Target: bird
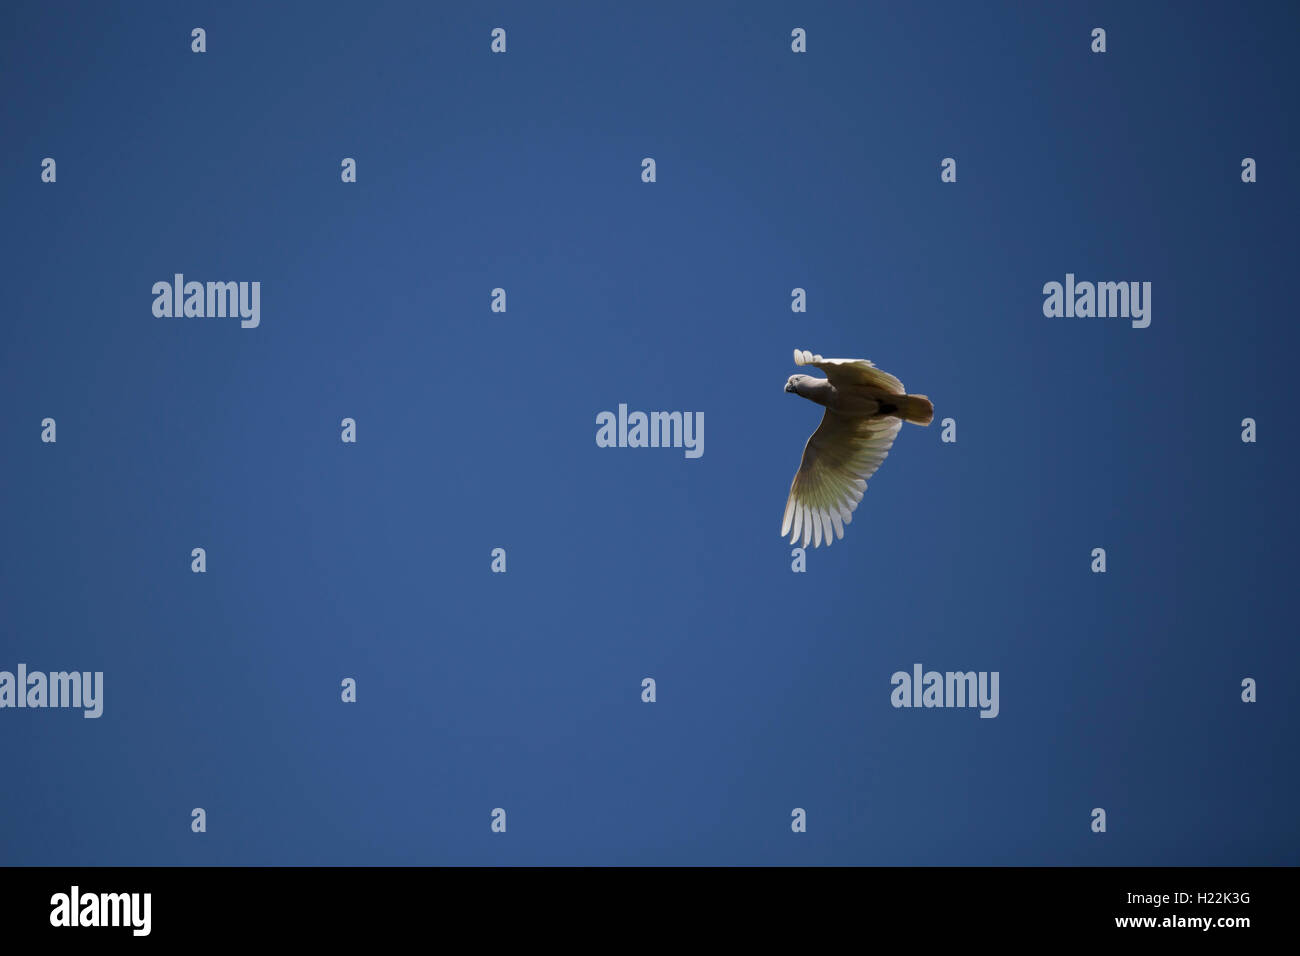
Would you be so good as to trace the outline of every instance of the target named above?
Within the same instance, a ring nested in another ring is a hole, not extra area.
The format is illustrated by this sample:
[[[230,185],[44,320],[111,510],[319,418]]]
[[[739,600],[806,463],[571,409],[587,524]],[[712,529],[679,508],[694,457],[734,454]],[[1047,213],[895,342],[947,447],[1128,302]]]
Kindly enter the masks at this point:
[[[811,365],[826,373],[827,379],[801,374],[790,375],[784,390],[826,407],[822,421],[806,443],[800,466],[792,481],[781,529],[782,538],[789,533],[791,545],[802,537],[802,546],[832,544],[833,537],[843,539],[843,527],[849,523],[870,479],[887,456],[904,421],[927,426],[933,421],[933,405],[926,395],[908,395],[901,381],[864,359],[825,358],[806,350],[794,349],[794,363],[799,366]]]

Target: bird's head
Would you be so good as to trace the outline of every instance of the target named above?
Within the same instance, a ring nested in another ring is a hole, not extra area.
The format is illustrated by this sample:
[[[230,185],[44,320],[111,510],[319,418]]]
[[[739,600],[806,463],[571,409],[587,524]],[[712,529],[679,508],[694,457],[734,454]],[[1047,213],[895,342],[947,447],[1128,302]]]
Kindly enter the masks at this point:
[[[805,375],[797,374],[789,377],[785,386],[785,392],[798,394],[800,385],[809,377]]]

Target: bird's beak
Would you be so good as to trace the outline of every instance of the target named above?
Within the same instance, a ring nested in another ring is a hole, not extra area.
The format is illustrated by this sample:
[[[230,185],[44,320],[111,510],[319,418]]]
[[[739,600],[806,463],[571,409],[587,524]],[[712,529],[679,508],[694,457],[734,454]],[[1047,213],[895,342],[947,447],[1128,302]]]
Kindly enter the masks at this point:
[[[788,393],[796,391],[794,387],[791,383],[787,382],[785,386],[784,391]]]

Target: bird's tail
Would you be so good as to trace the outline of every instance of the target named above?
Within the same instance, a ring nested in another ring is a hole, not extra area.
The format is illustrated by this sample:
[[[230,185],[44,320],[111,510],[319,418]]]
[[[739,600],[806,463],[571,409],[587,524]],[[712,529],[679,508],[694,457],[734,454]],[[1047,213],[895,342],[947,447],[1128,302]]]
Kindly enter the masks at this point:
[[[892,403],[898,407],[898,417],[906,421],[921,425],[930,425],[933,419],[934,410],[931,402],[926,395],[905,395],[892,398]]]

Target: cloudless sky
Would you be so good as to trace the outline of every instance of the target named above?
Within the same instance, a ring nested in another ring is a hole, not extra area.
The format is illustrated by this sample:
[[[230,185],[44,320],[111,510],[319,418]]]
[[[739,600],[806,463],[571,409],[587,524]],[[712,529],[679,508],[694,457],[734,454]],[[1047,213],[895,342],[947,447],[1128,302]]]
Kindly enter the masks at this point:
[[[1296,144],[1293,4],[652,3],[86,4],[8,3],[0,39],[0,195],[6,312],[0,335],[0,669],[104,671],[104,712],[0,710],[0,863],[37,864],[1294,864],[1298,861],[1294,599]],[[907,424],[845,533],[797,574],[778,531],[790,480],[821,409],[783,390],[794,347],[875,361],[957,423],[957,443]],[[261,281],[261,323],[153,317],[151,286],[178,273],[197,281]],[[891,708],[891,673],[924,668],[1000,672],[1000,711]],[[1152,321],[1043,317],[1042,286],[1070,272],[1082,280],[1152,282]],[[704,451],[597,448],[595,416],[618,408],[704,412]],[[340,182],[341,158],[357,159],[358,183]],[[958,160],[958,182],[939,182],[942,158]],[[1259,182],[1240,182],[1244,156],[1258,160]],[[340,702],[342,678],[357,679],[358,703]],[[807,54],[790,52],[792,28],[807,29]],[[1258,703],[1240,701],[1242,678],[1258,680]],[[357,444],[339,441],[343,417],[357,420]],[[190,573],[192,548],[206,548],[207,573]],[[194,26],[207,29],[207,53],[189,51]],[[57,444],[39,441],[44,417],[57,419]],[[1258,442],[1240,441],[1242,418],[1258,420]],[[1108,52],[1089,52],[1095,26],[1107,29]],[[1094,547],[1107,549],[1107,573],[1089,572]],[[507,29],[508,53],[488,50],[496,26]],[[489,572],[495,547],[507,549],[507,574]],[[1106,808],[1107,833],[1090,832],[1092,808]],[[42,158],[57,160],[57,183],[40,182]],[[790,311],[792,288],[807,289],[807,313]],[[207,810],[207,833],[190,832],[192,808]],[[489,311],[494,287],[507,289],[507,313]],[[494,807],[508,811],[505,835],[489,831]],[[657,702],[640,701],[642,677],[657,680]],[[642,158],[657,160],[657,183],[641,182]],[[807,810],[807,833],[790,832],[794,807]]]

